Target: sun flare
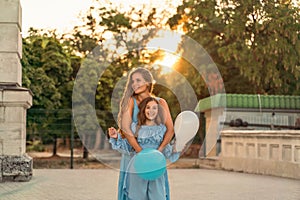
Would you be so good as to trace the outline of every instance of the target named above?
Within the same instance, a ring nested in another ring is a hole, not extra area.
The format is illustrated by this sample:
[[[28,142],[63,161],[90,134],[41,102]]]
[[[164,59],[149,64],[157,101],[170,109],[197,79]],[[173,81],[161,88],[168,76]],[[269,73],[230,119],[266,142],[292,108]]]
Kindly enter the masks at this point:
[[[173,67],[178,60],[179,58],[176,56],[172,54],[169,54],[169,53],[165,55],[162,59],[158,60],[155,61],[154,64],[157,65],[162,68],[162,73],[167,74],[165,73],[169,73],[173,71]]]
[[[158,35],[154,39],[150,40],[147,46],[150,49],[159,49],[163,51],[165,55],[161,58],[156,60],[153,64],[157,65],[162,68],[162,73],[169,73],[173,71],[173,67],[175,63],[179,60],[180,54],[178,50],[178,45],[180,44],[182,37],[181,39],[181,34],[168,30],[161,30],[156,34]]]

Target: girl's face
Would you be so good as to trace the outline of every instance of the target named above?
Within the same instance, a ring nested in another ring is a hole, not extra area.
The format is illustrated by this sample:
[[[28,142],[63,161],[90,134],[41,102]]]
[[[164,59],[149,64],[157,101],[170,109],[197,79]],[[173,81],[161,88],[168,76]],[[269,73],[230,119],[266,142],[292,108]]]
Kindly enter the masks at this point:
[[[131,86],[135,93],[135,94],[139,94],[147,90],[147,83],[141,74],[137,72],[137,73],[132,74],[132,84]]]
[[[153,101],[151,101],[147,103],[145,110],[145,115],[147,119],[153,121],[151,120],[155,120],[156,116],[157,118],[158,110],[158,106],[157,102]]]

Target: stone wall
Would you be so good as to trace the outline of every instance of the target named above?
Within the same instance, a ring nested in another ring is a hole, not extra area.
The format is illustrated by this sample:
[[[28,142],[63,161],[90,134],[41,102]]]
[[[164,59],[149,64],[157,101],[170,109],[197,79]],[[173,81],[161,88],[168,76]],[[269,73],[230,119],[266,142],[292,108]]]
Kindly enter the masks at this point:
[[[32,158],[25,154],[21,156],[15,156],[1,155],[0,158],[1,173],[0,176],[0,182],[11,181],[29,181],[32,177],[32,171],[33,165]]]
[[[223,120],[224,122],[224,117],[223,112],[224,114],[224,108],[218,108],[214,109],[211,109],[206,111],[204,116],[206,121],[205,124],[206,128],[205,143],[205,150],[206,154],[205,157],[213,157],[218,155],[218,151],[216,146],[217,140],[219,137],[220,131],[219,131],[221,127],[220,128],[220,124]]]
[[[10,87],[6,85],[5,87],[0,84],[0,155],[4,155],[21,156],[26,152],[26,110],[31,106],[32,102],[32,97],[30,91],[26,89],[18,88],[14,86]]]
[[[20,87],[22,83],[22,71],[21,67],[20,58],[22,58],[22,38],[20,33],[22,25],[22,13],[21,6],[19,0],[0,0],[0,83],[13,83],[18,84]]]
[[[291,178],[300,179],[300,131],[294,130],[255,130],[257,131],[249,130],[224,130],[221,134],[222,143],[221,144],[222,152],[220,157],[223,169],[237,171],[261,174],[272,175]]]
[[[29,181],[32,175],[32,159],[26,153],[26,111],[32,104],[32,94],[30,90],[22,87],[22,68],[20,60],[22,57],[22,40],[21,36],[22,16],[21,6],[19,0],[0,0],[0,182],[7,181]]]

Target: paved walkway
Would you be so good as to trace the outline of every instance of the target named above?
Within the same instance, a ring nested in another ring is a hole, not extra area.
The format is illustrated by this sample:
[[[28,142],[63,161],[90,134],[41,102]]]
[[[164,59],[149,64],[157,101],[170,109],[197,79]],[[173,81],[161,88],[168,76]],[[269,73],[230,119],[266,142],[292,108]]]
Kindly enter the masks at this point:
[[[171,194],[172,200],[242,200],[300,200],[300,181],[296,180],[267,176],[247,174],[217,170],[195,169],[169,169],[169,175]],[[110,169],[80,169],[72,170],[66,169],[58,170],[49,170],[51,169],[39,170],[35,169],[33,179],[28,182],[12,182],[0,183],[0,199],[11,200],[104,200],[115,200],[118,177],[118,171]]]

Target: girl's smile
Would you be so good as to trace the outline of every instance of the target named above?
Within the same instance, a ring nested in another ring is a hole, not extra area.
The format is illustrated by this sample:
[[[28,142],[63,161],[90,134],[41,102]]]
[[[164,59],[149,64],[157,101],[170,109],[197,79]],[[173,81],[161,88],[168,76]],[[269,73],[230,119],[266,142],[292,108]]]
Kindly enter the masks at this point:
[[[158,110],[158,105],[155,101],[152,101],[148,102],[148,103],[145,109],[145,115],[148,121],[149,120],[151,121],[155,120],[156,116],[157,118]]]

